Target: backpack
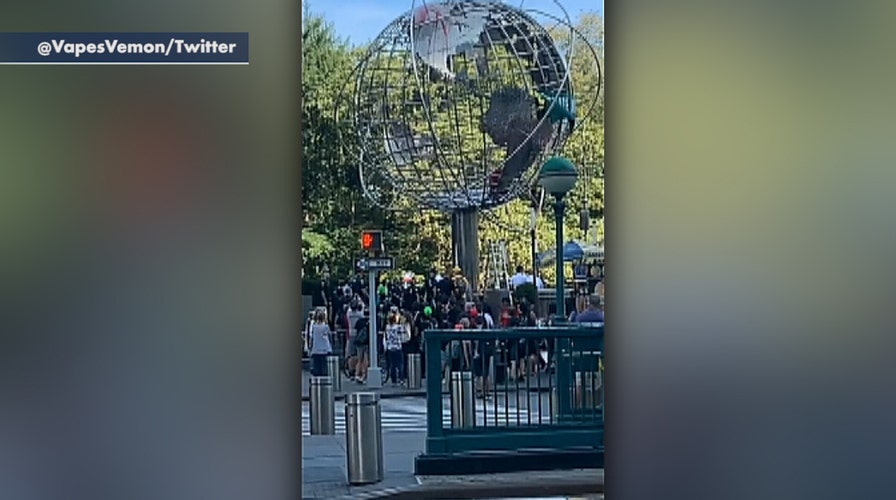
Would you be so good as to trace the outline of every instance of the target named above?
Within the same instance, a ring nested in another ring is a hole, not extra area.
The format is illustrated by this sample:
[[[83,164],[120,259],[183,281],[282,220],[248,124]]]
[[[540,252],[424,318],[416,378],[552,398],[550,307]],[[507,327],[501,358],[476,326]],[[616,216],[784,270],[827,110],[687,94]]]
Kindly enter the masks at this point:
[[[369,344],[369,320],[366,318],[362,318],[357,321],[355,327],[356,331],[356,335],[353,341],[356,346],[363,346]]]

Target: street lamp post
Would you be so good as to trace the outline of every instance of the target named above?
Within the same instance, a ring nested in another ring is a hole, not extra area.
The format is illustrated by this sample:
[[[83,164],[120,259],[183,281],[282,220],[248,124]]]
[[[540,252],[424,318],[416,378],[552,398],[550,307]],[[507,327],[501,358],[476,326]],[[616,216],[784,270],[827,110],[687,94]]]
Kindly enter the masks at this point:
[[[531,206],[530,221],[530,237],[533,283],[537,286],[538,273],[536,232],[538,212],[537,200],[533,198]]]
[[[545,162],[539,173],[539,184],[554,197],[554,206],[556,229],[556,253],[555,257],[556,275],[556,306],[557,312],[556,316],[562,319],[566,317],[565,308],[564,277],[563,268],[563,221],[565,209],[564,197],[576,185],[578,173],[576,167],[568,159],[561,157],[554,157]]]

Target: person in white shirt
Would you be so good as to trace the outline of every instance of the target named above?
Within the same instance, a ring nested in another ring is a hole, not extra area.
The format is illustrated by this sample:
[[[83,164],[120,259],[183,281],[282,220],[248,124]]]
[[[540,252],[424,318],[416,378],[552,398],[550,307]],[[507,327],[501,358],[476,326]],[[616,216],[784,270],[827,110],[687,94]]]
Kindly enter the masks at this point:
[[[535,283],[537,289],[544,289],[545,284],[541,277],[536,277],[533,281],[533,275],[525,273],[523,266],[518,266],[516,269],[516,274],[511,277],[511,288],[515,288],[526,283]]]
[[[495,323],[490,304],[483,303],[481,307],[482,311],[482,315],[484,320],[486,329],[495,329]]]
[[[516,274],[511,277],[511,287],[516,288],[526,283],[532,283],[532,277],[524,272],[524,268],[521,266],[516,267]]]

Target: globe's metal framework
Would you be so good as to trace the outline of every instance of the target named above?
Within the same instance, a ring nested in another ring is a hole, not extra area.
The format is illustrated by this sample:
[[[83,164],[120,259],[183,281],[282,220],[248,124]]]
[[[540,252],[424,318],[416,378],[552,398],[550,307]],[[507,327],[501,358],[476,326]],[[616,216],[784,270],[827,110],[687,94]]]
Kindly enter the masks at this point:
[[[497,207],[521,196],[529,196],[539,163],[559,150],[574,131],[580,114],[569,68],[577,35],[594,57],[600,75],[596,52],[573,27],[568,15],[556,16],[540,13],[568,28],[570,39],[564,44],[569,50],[563,53],[546,28],[535,20],[532,12],[495,0],[443,0],[437,3],[412,3],[410,10],[390,23],[374,41],[353,73],[349,115],[358,140],[359,173],[367,196],[380,206],[389,206],[397,198],[410,199],[420,206],[454,214],[456,258],[467,273],[478,258],[478,228],[477,213]],[[586,109],[586,117],[597,103],[596,91]],[[466,260],[457,256],[465,247],[469,251]]]

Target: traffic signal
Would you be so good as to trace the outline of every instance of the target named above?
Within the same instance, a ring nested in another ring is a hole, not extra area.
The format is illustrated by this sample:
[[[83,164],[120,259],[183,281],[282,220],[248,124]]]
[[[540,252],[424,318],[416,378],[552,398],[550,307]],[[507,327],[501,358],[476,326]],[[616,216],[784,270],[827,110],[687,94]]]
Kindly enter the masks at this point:
[[[361,243],[363,251],[383,251],[382,232],[380,231],[363,231],[361,235]]]

